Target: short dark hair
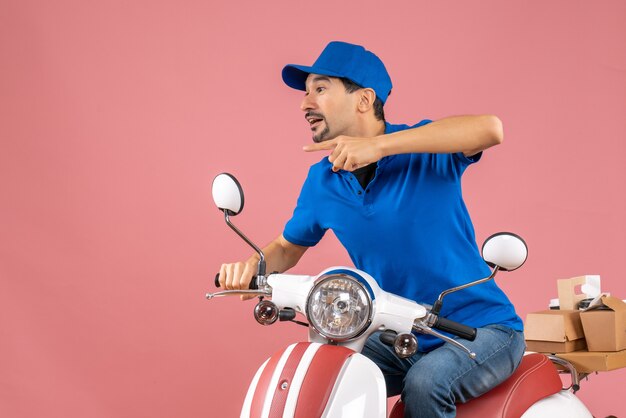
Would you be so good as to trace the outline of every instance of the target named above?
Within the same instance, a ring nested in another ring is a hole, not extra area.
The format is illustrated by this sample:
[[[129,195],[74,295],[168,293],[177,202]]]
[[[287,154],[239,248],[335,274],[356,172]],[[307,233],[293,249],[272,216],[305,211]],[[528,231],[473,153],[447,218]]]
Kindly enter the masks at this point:
[[[374,114],[377,120],[385,121],[384,106],[380,98],[376,97],[375,101],[373,105],[374,110]],[[346,78],[339,78],[342,82],[347,93],[351,93],[363,88],[363,87],[357,84]]]

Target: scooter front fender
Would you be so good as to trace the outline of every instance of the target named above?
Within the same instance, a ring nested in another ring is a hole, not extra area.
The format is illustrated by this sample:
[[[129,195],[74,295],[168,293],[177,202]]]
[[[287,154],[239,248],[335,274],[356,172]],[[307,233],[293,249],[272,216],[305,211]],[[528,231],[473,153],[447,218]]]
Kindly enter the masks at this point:
[[[386,393],[383,375],[377,366],[364,356],[345,347],[305,342],[301,342],[289,346],[270,357],[258,370],[248,390],[241,413],[241,418],[292,417],[335,417],[339,416],[376,418],[385,417],[386,411]]]

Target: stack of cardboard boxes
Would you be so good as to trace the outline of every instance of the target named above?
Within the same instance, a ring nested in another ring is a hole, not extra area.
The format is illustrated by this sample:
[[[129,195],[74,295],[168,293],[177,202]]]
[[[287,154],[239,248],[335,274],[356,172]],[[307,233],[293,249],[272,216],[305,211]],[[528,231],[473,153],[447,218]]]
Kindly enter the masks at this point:
[[[578,304],[587,295],[576,295],[574,289],[585,281],[585,276],[558,281],[559,299],[559,309],[535,312],[527,315],[525,326],[525,336],[528,351],[532,351],[555,354],[573,364],[579,372],[608,371],[626,366],[626,303],[615,297],[600,295],[584,310],[578,310]]]

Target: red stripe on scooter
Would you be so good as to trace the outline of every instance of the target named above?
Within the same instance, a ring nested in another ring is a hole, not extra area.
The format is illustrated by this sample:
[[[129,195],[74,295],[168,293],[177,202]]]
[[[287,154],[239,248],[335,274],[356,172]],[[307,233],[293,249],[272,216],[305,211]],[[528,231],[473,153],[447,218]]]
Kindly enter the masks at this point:
[[[250,414],[250,418],[261,418],[267,392],[269,390],[270,382],[279,361],[287,348],[286,348],[274,354],[269,360],[260,377],[251,403]]]
[[[317,351],[308,369],[299,394],[294,417],[299,418],[320,417],[325,409],[338,376],[346,360],[356,352],[344,347],[327,345],[323,345]]]
[[[298,343],[292,351],[282,371],[277,383],[274,394],[269,415],[269,418],[281,418],[283,415],[288,394],[297,368],[305,352],[310,345],[310,343]],[[285,385],[284,389],[281,387]]]

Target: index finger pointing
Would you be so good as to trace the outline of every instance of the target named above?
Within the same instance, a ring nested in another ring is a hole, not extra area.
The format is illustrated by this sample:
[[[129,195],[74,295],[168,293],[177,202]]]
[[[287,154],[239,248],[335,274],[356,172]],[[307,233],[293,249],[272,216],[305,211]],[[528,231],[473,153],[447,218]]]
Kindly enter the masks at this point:
[[[310,152],[317,151],[334,149],[336,146],[336,142],[333,138],[333,140],[330,140],[319,143],[307,145],[302,148],[306,152]]]

